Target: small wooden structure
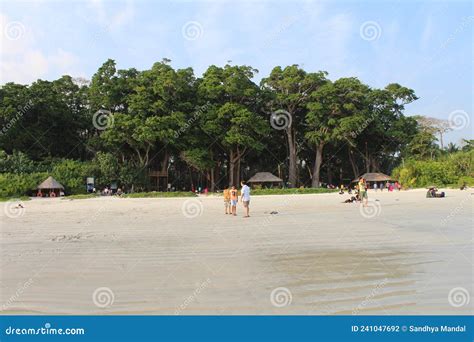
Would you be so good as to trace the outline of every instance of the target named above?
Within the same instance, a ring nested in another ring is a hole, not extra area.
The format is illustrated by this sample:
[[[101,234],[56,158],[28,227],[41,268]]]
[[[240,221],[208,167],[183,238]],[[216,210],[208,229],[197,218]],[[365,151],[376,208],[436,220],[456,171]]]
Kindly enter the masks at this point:
[[[252,177],[247,182],[253,185],[257,185],[269,187],[277,186],[281,186],[283,180],[277,177],[271,173],[269,172],[258,172]]]
[[[160,191],[165,191],[167,190],[168,178],[168,171],[154,170],[149,170],[148,174],[149,174],[151,186],[153,190]]]
[[[57,181],[51,176],[48,177],[48,178],[39,185],[37,187],[38,193],[37,191],[37,196],[40,197],[59,197],[64,189],[63,185],[61,184]]]

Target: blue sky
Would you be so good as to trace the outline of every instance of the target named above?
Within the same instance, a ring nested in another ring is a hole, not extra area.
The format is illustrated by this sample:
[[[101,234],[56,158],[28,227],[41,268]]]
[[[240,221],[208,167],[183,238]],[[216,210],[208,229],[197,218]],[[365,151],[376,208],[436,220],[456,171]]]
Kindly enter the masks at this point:
[[[384,87],[387,83],[396,82],[414,89],[420,99],[407,107],[406,114],[419,114],[444,119],[458,115],[467,123],[447,135],[447,141],[457,142],[463,137],[473,138],[473,42],[474,16],[472,3],[468,1],[234,1],[109,1],[104,0],[64,1],[16,1],[0,0],[0,26],[2,30],[0,50],[0,84],[10,81],[29,83],[39,78],[51,80],[66,74],[89,78],[108,57],[116,60],[118,67],[145,69],[165,57],[171,59],[174,68],[193,67],[198,76],[211,64],[224,65],[230,60],[235,64],[248,64],[259,70],[256,81],[265,76],[277,65],[299,64],[308,71],[326,70],[331,79],[354,76],[373,87]]]

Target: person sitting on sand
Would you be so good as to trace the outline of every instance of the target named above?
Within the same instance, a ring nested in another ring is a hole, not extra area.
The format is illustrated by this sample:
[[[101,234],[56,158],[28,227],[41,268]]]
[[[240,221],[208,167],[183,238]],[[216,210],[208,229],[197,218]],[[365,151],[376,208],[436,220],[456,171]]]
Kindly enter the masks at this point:
[[[426,197],[429,198],[444,198],[445,196],[445,192],[438,193],[438,189],[434,187],[431,187],[427,192]]]
[[[355,196],[351,196],[351,197],[350,199],[346,199],[343,203],[352,203],[357,202],[357,200]]]
[[[231,209],[230,201],[231,203],[230,191],[228,187],[226,186],[224,189],[223,194],[224,200],[225,214],[232,214]]]
[[[238,192],[235,186],[233,185],[230,191],[231,208],[231,212],[233,216],[237,216],[236,213],[236,208],[238,200]]]
[[[342,183],[340,186],[340,189],[339,194],[344,194],[344,187]]]

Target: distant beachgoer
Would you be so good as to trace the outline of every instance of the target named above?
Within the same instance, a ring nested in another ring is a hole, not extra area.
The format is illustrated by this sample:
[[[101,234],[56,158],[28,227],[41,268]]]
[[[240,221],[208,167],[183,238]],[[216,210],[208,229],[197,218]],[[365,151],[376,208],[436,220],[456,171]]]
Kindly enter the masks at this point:
[[[339,194],[344,194],[344,186],[342,183],[340,186],[340,190]]]
[[[401,189],[401,184],[397,181],[396,180],[395,185],[396,188],[399,192]]]
[[[231,203],[230,189],[227,187],[226,186],[223,192],[224,199],[225,213],[226,214],[232,214]]]
[[[373,188],[376,192],[378,190],[378,186],[376,182],[374,182],[373,187]]]
[[[367,187],[365,179],[362,177],[361,177],[358,184],[359,188],[359,193],[360,201],[364,204],[362,205],[367,206],[368,200]]]
[[[232,186],[232,187],[230,191],[231,209],[231,212],[233,216],[236,216],[236,210],[238,199],[238,192],[235,186]]]
[[[241,191],[241,200],[246,210],[246,215],[243,217],[250,217],[249,213],[250,197],[250,188],[243,180],[241,183],[242,188]]]

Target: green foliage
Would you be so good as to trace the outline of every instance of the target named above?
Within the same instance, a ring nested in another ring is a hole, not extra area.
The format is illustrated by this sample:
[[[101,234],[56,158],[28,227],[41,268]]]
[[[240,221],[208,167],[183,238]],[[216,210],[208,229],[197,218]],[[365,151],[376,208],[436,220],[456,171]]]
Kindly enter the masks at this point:
[[[160,198],[179,197],[194,197],[198,196],[195,193],[191,192],[138,192],[134,193],[124,194],[123,197],[132,198]]]
[[[467,176],[463,176],[458,179],[457,186],[460,187],[465,185],[470,187],[474,186],[474,177]]]
[[[4,198],[17,197],[21,196],[30,195],[36,192],[35,190],[38,185],[48,177],[47,173],[14,174],[14,173],[0,173],[0,197]]]
[[[469,184],[474,176],[474,151],[468,152],[458,152],[443,158],[436,160],[411,160],[405,161],[404,165],[398,167],[393,170],[392,176],[400,181],[403,187],[423,187],[431,185],[435,185],[440,186],[454,184],[462,184],[463,180]]]
[[[297,65],[277,66],[257,85],[254,80],[257,70],[247,65],[210,66],[201,77],[196,78],[191,68],[174,69],[167,58],[142,71],[134,69],[118,70],[114,60],[108,59],[97,71],[90,82],[65,76],[53,81],[38,80],[29,85],[9,83],[0,86],[0,153],[1,195],[19,195],[30,193],[35,186],[50,174],[66,187],[66,194],[80,194],[85,192],[85,179],[89,176],[96,177],[96,187],[104,187],[116,182],[126,192],[165,189],[170,182],[175,189],[208,188],[212,190],[253,176],[256,172],[277,170],[288,186],[311,185],[354,178],[364,172],[390,172],[402,159],[411,160],[395,171],[408,185],[415,186],[432,181],[455,184],[462,177],[472,177],[472,159],[456,153],[473,151],[474,141],[466,140],[459,146],[449,145],[447,149],[437,147],[438,130],[425,129],[415,118],[403,116],[404,107],[417,99],[414,91],[399,84],[390,84],[382,89],[372,88],[352,76],[330,81],[324,71],[308,72]],[[288,114],[292,124],[280,130],[270,127],[270,112]],[[107,127],[95,127],[99,121],[95,115],[98,109],[110,114]],[[167,172],[170,177],[150,180],[149,171]]]
[[[284,189],[255,189],[251,191],[251,195],[277,195],[298,194],[312,194],[329,193],[333,193],[338,191],[337,189],[317,188],[288,188]]]
[[[68,159],[60,161],[53,166],[51,175],[59,182],[65,187],[65,193],[70,194],[78,194],[86,192],[86,177],[93,175],[93,170],[91,162],[83,162],[72,160],[66,160]]]
[[[35,167],[34,163],[24,152],[14,151],[12,155],[8,155],[5,151],[0,150],[0,173],[12,173],[19,174],[30,173],[35,171]]]
[[[96,194],[78,194],[76,195],[70,195],[63,198],[66,199],[70,199],[68,200],[79,199],[83,199],[96,198],[99,196]]]

